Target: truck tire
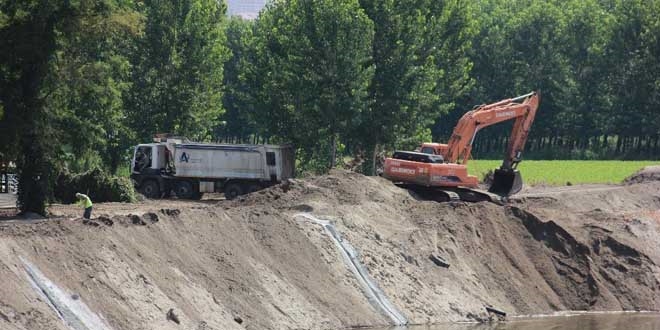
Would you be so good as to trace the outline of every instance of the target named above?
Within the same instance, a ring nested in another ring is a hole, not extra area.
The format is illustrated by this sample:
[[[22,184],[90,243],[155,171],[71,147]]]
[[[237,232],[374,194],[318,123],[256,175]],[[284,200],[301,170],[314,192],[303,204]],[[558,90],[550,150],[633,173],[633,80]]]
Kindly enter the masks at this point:
[[[195,197],[194,187],[192,183],[188,181],[177,181],[174,185],[174,191],[176,196],[181,199],[192,199],[194,195]]]
[[[146,198],[153,199],[160,198],[161,194],[159,186],[157,182],[153,180],[148,180],[142,183],[141,192]]]
[[[224,191],[225,198],[228,200],[231,200],[245,193],[242,185],[238,183],[230,183],[225,186]]]

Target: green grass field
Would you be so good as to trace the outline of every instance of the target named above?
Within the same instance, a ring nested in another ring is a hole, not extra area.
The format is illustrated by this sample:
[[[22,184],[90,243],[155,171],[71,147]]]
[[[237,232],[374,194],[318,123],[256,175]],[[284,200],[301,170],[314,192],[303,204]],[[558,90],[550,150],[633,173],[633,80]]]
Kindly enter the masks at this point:
[[[531,185],[543,183],[553,185],[566,185],[568,181],[572,184],[595,183],[619,183],[624,179],[645,166],[650,165],[660,165],[660,161],[585,161],[559,160],[547,161],[527,160],[521,162],[518,168],[522,175],[524,182]],[[470,174],[475,175],[481,180],[487,171],[497,168],[501,165],[501,161],[489,160],[471,160],[468,164]]]

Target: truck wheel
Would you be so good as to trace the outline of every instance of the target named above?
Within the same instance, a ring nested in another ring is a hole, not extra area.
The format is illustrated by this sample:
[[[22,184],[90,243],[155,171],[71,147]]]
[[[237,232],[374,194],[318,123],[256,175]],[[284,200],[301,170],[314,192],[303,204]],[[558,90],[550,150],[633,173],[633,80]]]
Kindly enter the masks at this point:
[[[161,194],[160,191],[159,186],[157,182],[152,180],[147,180],[149,181],[144,182],[142,186],[141,192],[144,196],[148,198],[153,199],[159,198]]]
[[[181,199],[192,199],[194,195],[193,186],[192,182],[186,181],[179,181],[177,182],[176,182],[174,187],[174,191],[177,197]]]
[[[227,200],[231,200],[243,194],[243,188],[241,184],[235,183],[230,183],[225,187],[224,191],[225,197]]]

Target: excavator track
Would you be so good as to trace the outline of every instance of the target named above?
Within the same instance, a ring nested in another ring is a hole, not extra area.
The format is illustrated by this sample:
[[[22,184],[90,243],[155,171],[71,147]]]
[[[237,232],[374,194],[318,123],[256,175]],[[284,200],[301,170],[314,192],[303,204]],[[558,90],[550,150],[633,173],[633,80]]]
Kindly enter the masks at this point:
[[[462,201],[474,203],[479,202],[491,202],[500,205],[504,205],[505,199],[501,196],[484,190],[459,187],[430,187],[413,184],[398,183],[397,186],[412,192],[418,197],[424,200],[430,200],[438,202],[451,202]]]
[[[506,197],[483,190],[479,189],[468,188],[458,187],[459,188],[454,188],[460,196],[462,201],[471,202],[481,202],[485,201],[494,203],[498,205],[504,205],[506,201]]]

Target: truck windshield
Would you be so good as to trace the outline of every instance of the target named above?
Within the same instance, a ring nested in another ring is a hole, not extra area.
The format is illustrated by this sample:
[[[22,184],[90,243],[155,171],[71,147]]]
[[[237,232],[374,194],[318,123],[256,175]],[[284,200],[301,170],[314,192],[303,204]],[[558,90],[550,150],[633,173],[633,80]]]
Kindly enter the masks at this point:
[[[151,167],[152,152],[152,148],[149,146],[142,146],[137,148],[136,152],[135,157],[134,171],[141,172],[145,169]]]
[[[430,154],[436,154],[434,149],[431,147],[424,147],[421,149],[421,153]]]

